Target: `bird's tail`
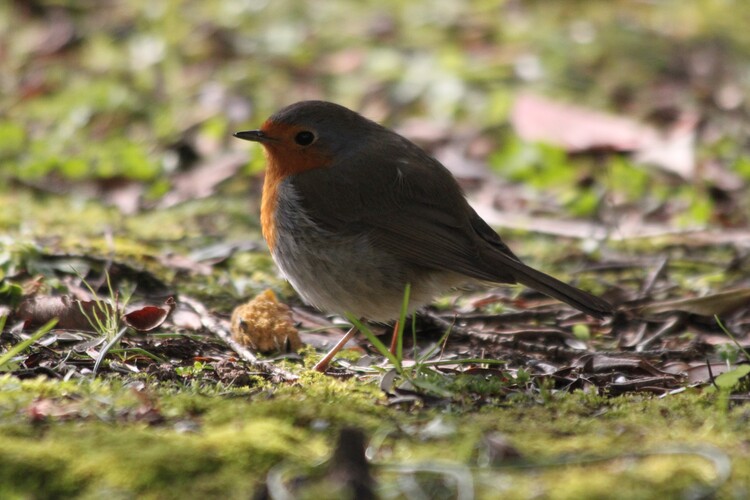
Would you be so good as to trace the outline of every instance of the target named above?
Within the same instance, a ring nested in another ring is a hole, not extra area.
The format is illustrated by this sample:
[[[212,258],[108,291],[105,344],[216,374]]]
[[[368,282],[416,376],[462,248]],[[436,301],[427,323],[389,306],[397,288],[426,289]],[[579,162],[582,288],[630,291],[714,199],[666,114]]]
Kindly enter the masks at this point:
[[[587,314],[599,318],[613,315],[614,307],[607,301],[563,282],[551,276],[530,267],[518,261],[511,261],[504,263],[512,269],[512,273],[517,282],[563,302]]]

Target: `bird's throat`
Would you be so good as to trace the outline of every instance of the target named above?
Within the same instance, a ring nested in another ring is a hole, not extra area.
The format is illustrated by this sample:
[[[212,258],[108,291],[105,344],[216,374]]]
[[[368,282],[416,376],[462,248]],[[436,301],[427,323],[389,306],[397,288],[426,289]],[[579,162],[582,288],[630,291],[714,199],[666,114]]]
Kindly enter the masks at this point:
[[[273,252],[276,242],[277,235],[276,230],[275,215],[278,204],[279,186],[287,177],[317,168],[325,168],[331,164],[331,157],[319,151],[311,150],[298,151],[277,146],[264,144],[264,150],[267,161],[261,204],[261,222],[263,235],[269,248]]]

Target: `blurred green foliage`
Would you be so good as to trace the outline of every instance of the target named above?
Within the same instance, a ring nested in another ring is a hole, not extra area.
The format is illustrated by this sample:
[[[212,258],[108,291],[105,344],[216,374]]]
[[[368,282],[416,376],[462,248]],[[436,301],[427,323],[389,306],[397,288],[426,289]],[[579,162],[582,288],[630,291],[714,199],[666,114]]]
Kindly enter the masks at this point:
[[[229,133],[242,125],[255,124],[282,105],[304,98],[320,97],[365,110],[393,126],[416,113],[437,120],[492,126],[504,123],[514,95],[520,88],[531,88],[605,109],[618,107],[612,96],[631,93],[631,111],[646,112],[656,93],[654,80],[680,83],[675,90],[687,106],[713,99],[712,81],[732,79],[745,90],[749,82],[737,63],[748,60],[750,41],[743,20],[750,7],[726,0],[638,2],[582,2],[438,1],[322,2],[249,0],[181,1],[174,0],[86,1],[6,2],[0,8],[4,32],[10,33],[0,104],[0,161],[4,171],[28,180],[54,172],[71,179],[122,177],[150,181],[170,171],[168,148],[195,127],[226,147],[238,147],[229,142]],[[569,182],[574,174],[545,170],[536,184],[544,187],[548,181]],[[569,170],[558,154],[541,149],[542,161],[552,161],[556,170]],[[713,56],[710,69],[691,73],[691,59]],[[588,201],[574,211],[587,212]]]

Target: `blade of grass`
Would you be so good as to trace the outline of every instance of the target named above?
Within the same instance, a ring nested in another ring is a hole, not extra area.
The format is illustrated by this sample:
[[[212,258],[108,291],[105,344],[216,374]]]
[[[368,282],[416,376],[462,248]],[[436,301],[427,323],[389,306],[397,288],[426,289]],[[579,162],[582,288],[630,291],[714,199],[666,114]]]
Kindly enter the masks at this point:
[[[723,323],[720,319],[718,315],[714,315],[715,320],[720,328],[733,342],[744,354],[749,362],[750,360],[750,355],[746,349],[738,342],[734,336],[729,330]]]
[[[158,356],[144,349],[140,348],[122,348],[118,349],[114,348],[109,350],[109,354],[139,354],[149,358],[156,362],[162,363],[166,363],[169,361],[166,359]]]
[[[353,315],[347,314],[347,318],[368,340],[376,349],[380,354],[389,360],[399,374],[403,374],[403,368],[399,359],[391,353],[387,346],[384,345],[373,333],[370,329],[355,317]]]
[[[0,356],[0,368],[14,357],[22,352],[38,340],[52,329],[59,320],[56,318],[49,321],[38,329],[32,336],[9,349],[4,355]]]
[[[129,327],[124,327],[119,331],[117,335],[102,348],[96,360],[93,370],[93,375],[96,376],[101,363],[108,353],[116,343],[120,341],[127,331]]]
[[[107,328],[101,320],[98,315],[96,309],[91,310],[93,318],[88,314],[83,306],[82,302],[79,301],[78,304],[79,309],[82,314],[86,319],[91,327],[99,334],[105,336],[108,330]],[[96,304],[99,309],[101,302],[97,300]]]
[[[115,336],[120,327],[120,314],[124,309],[132,296],[132,290],[128,293],[123,294],[123,298],[121,302],[119,290],[114,289],[109,272],[105,271],[107,290],[109,295],[106,299],[99,295],[89,282],[85,280],[84,276],[73,267],[71,267],[72,270],[88,290],[92,296],[94,302],[94,306],[91,310],[91,316],[84,309],[83,304],[79,301],[79,309],[94,330],[109,340]]]
[[[407,283],[404,290],[403,300],[399,318],[397,334],[397,342],[396,357],[398,360],[400,365],[403,358],[403,335],[406,317],[408,310],[410,294],[411,284]]]
[[[429,359],[435,352],[439,347],[443,346],[446,341],[452,330],[453,325],[451,325],[445,332],[441,337],[437,343],[428,351],[416,360],[420,362],[423,362]]]
[[[414,386],[420,389],[428,391],[428,393],[439,395],[441,397],[449,397],[453,396],[453,392],[427,380],[425,378],[413,377],[414,378],[409,378],[409,382]],[[443,378],[446,377],[442,374],[438,374]]]

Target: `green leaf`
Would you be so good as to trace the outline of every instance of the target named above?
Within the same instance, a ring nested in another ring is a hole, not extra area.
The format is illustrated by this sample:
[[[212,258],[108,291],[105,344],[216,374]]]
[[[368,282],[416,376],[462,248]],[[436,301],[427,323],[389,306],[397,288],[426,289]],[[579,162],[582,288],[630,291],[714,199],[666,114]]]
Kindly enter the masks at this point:
[[[584,324],[577,324],[573,326],[572,332],[574,336],[578,339],[583,341],[590,340],[591,336],[591,332],[588,326]]]
[[[716,385],[719,389],[730,390],[734,389],[740,382],[742,378],[750,374],[750,365],[744,364],[745,365],[740,365],[735,368],[716,377],[714,381]]]

